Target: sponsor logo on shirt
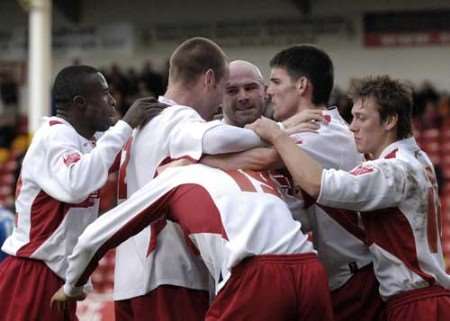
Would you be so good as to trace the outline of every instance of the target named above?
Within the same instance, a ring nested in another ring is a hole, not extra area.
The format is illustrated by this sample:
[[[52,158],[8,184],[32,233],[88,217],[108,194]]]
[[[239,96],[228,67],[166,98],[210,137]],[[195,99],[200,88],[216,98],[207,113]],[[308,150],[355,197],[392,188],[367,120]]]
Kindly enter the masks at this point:
[[[352,174],[356,176],[357,176],[370,173],[374,171],[375,169],[372,167],[364,166],[360,166],[351,171],[351,175]]]
[[[68,155],[65,155],[63,158],[64,163],[66,166],[70,166],[71,164],[75,163],[80,160],[81,157],[80,154],[75,152]]]

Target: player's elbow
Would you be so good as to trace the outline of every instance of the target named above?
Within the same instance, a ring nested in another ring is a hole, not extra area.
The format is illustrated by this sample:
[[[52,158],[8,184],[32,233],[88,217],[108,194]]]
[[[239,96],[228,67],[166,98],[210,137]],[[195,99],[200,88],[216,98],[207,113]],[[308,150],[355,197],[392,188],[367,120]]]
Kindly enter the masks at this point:
[[[299,177],[300,176],[293,175],[293,179],[298,188],[302,190],[312,198],[315,200],[318,198],[321,190],[321,181],[320,177],[316,177],[315,175],[307,175]]]
[[[310,182],[306,188],[304,189],[306,193],[310,196],[315,200],[317,199],[320,193],[320,187],[321,189],[320,183],[314,182]]]

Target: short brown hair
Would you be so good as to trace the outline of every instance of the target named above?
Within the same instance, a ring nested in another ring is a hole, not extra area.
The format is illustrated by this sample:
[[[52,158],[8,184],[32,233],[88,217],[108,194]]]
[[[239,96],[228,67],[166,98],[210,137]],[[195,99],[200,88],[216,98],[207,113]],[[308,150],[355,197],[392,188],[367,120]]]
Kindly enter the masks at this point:
[[[303,76],[307,78],[313,84],[312,100],[313,104],[318,105],[323,104],[327,106],[334,83],[334,69],[332,61],[330,57],[326,52],[319,48],[311,45],[294,45],[279,52],[270,60],[270,68],[284,68],[290,76],[292,80],[296,81]]]
[[[403,139],[412,136],[412,110],[413,106],[412,89],[411,87],[397,80],[392,79],[386,75],[381,75],[383,76],[367,77],[356,81],[351,90],[351,95],[354,101],[361,98],[367,98],[372,97],[376,102],[379,107],[378,110],[380,114],[380,120],[385,121],[388,117],[397,115],[398,119],[397,126],[397,139]]]
[[[209,69],[213,70],[217,81],[221,80],[225,74],[226,70],[227,57],[221,48],[214,42],[206,38],[196,37],[185,41],[175,49],[170,59],[169,77],[170,81],[179,82],[188,85],[196,81],[198,77]]]

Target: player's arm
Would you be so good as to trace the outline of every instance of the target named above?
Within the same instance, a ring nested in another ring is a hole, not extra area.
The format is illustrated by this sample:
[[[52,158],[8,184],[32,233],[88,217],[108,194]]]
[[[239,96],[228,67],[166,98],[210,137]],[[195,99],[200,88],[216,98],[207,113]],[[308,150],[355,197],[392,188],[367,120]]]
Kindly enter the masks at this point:
[[[135,193],[128,199],[100,217],[87,227],[78,239],[77,243],[68,259],[68,268],[66,274],[66,281],[64,285],[64,292],[65,296],[60,296],[61,292],[53,299],[57,301],[74,300],[84,294],[83,288],[90,276],[97,266],[99,261],[105,254],[108,250],[117,246],[130,237],[136,234],[156,220],[162,217],[163,213],[162,209],[166,207],[173,193],[172,192],[177,185],[176,181],[164,172]]]
[[[272,148],[268,148],[260,147],[237,153],[224,154],[218,155],[207,155],[201,158],[201,163],[209,166],[219,168],[223,170],[250,169],[251,170],[276,169],[284,166],[281,159],[276,151]]]
[[[414,175],[408,175],[408,172],[412,171],[409,164],[403,161],[395,159],[380,159],[372,161],[366,162],[349,172],[337,170],[324,170],[322,176],[322,186],[316,201],[320,204],[331,207],[347,209],[357,211],[368,211],[397,206],[404,198],[411,186],[418,183],[414,182]]]
[[[207,165],[225,170],[248,169],[255,170],[278,169],[284,167],[281,157],[278,154],[272,147],[261,147],[259,148],[253,148],[242,152],[210,156],[206,156],[202,158],[201,162]],[[309,113],[301,113],[294,116],[283,122],[284,131],[289,134],[315,135],[321,126],[317,123],[322,119],[321,111],[312,111]],[[306,148],[311,149],[313,153],[315,148],[309,148],[309,144]]]
[[[320,204],[332,207],[361,211],[366,211],[395,206],[401,201],[408,187],[408,171],[410,171],[409,164],[400,160],[377,160],[366,163],[350,172],[332,169],[324,170],[321,165],[295,144],[293,140],[280,130],[277,125],[267,119],[263,119],[254,125],[255,131],[268,141],[271,142],[282,158],[292,176],[294,182]]]
[[[233,153],[242,151],[257,147],[266,146],[266,145],[254,131],[224,124],[212,128],[205,132],[202,141],[203,150],[204,154],[208,154],[213,155],[227,153]]]
[[[96,146],[91,152],[84,154],[80,152],[76,143],[78,139],[73,131],[68,126],[62,125],[54,125],[55,129],[51,131],[47,138],[48,142],[46,150],[42,151],[44,155],[41,164],[37,164],[33,171],[34,177],[40,184],[46,193],[58,200],[69,203],[77,203],[86,199],[88,195],[102,187],[105,183],[107,179],[109,169],[113,164],[122,147],[130,136],[132,131],[131,127],[123,121],[119,121],[116,125],[111,128],[97,141]],[[41,174],[41,166],[47,166],[46,172],[51,173],[50,178]]]
[[[203,138],[204,153],[212,155],[237,152],[242,151],[257,147],[265,146],[265,144],[253,130],[223,124],[222,126],[218,126],[208,130]],[[318,121],[322,120],[323,116],[321,110],[309,110],[293,116],[282,123],[281,126],[286,133],[293,134],[303,132],[316,132],[319,128]],[[263,151],[259,153],[254,153],[255,157],[268,156],[269,151]],[[252,154],[247,156],[248,160]]]

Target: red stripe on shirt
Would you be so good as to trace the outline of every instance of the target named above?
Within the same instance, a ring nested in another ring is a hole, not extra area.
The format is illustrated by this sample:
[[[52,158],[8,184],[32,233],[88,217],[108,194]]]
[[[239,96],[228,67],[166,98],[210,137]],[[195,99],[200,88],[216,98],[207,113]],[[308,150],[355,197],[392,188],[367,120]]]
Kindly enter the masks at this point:
[[[85,284],[90,276],[97,266],[99,261],[105,254],[108,250],[117,246],[129,238],[135,235],[162,216],[169,200],[170,200],[174,190],[171,190],[155,201],[146,208],[137,214],[105,242],[96,252],[88,264],[76,283],[76,286],[81,286]]]
[[[61,223],[70,208],[67,204],[58,201],[47,194],[43,191],[40,191],[33,201],[31,208],[30,219],[31,226],[30,229],[30,241],[17,251],[17,256],[28,257],[37,249],[54,233]]]
[[[320,205],[318,205],[322,210],[346,230],[353,235],[363,242],[367,244],[367,239],[365,231],[358,225],[358,217],[356,213],[352,211],[348,210],[332,208]]]
[[[205,188],[196,184],[184,184],[177,188],[170,203],[168,217],[179,224],[186,235],[201,233],[220,234],[224,239],[228,240],[228,238],[223,225],[220,213],[211,196]]]
[[[364,225],[367,233],[368,242],[376,244],[396,257],[403,262],[407,268],[420,276],[431,285],[435,284],[435,279],[430,275],[421,270],[418,260],[417,253],[416,244],[413,231],[410,224],[404,214],[397,208],[388,208],[369,212],[361,212]]]

